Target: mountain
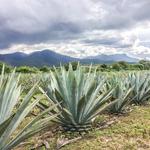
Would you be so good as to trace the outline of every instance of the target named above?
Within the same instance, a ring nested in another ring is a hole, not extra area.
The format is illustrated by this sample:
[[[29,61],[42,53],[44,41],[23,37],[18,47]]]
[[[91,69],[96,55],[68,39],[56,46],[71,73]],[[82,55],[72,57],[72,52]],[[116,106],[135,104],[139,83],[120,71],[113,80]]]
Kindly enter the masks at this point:
[[[34,52],[30,54],[20,53],[20,52],[8,54],[0,54],[0,61],[5,62],[13,66],[21,66],[23,65],[32,66],[41,67],[39,66],[49,65],[53,66],[54,65],[59,65],[61,62],[62,64],[74,61],[79,61],[79,59],[63,55],[57,53],[49,50],[42,50],[44,51],[40,51]]]
[[[85,58],[88,59],[95,60],[99,61],[98,60],[103,62],[106,63],[104,62],[108,63],[106,62],[112,62],[125,61],[131,63],[140,61],[138,59],[131,57],[127,56],[129,55],[123,54],[119,54],[107,55],[101,54],[103,55],[92,56]]]
[[[5,62],[13,66],[21,66],[23,65],[40,67],[46,65],[50,66],[62,64],[69,63],[67,62],[79,61],[84,64],[88,64],[92,63],[96,64],[103,63],[110,63],[118,61],[124,61],[132,63],[133,62],[137,62],[138,60],[134,58],[130,57],[125,54],[106,55],[100,55],[83,58],[84,59],[70,57],[70,56],[63,55],[50,50],[42,50],[44,51],[39,51],[28,54],[23,53],[19,52],[14,53],[10,54],[0,54],[0,61]]]

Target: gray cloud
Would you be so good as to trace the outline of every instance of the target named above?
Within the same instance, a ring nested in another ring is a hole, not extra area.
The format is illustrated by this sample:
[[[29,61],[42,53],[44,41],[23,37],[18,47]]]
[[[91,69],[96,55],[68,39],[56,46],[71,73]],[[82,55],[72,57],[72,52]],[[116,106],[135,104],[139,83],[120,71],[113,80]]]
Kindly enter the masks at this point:
[[[104,39],[87,39],[83,41],[85,43],[91,45],[104,45],[108,46],[115,45],[118,43],[118,39],[110,38],[106,38]]]
[[[150,1],[146,0],[125,0],[104,0],[100,1],[96,0],[97,3],[103,8],[105,12],[104,17],[99,21],[103,21],[100,24],[100,28],[107,29],[125,29],[133,27],[140,23],[142,24],[144,20],[145,21],[149,21],[150,19]]]
[[[0,34],[0,48],[7,48],[13,44],[32,44],[37,43],[46,42],[50,41],[56,43],[62,41],[64,41],[68,39],[73,39],[79,37],[78,33],[81,33],[81,29],[80,28],[75,26],[70,23],[60,23],[52,26],[45,31],[41,32],[29,33],[21,33],[21,32],[8,29],[4,29]]]
[[[85,1],[79,3],[79,1],[71,0],[73,1],[66,0],[66,2],[62,3],[62,1],[58,0],[45,0],[44,2],[41,0],[37,1],[35,0],[29,1],[23,0],[17,1],[19,0],[14,0],[13,3],[9,0],[4,1],[2,0],[0,2],[0,43],[4,44],[0,44],[0,48],[5,48],[9,47],[12,44],[23,43],[30,44],[35,43],[46,42],[50,40],[54,41],[55,40],[59,40],[72,39],[78,34],[82,33],[85,29],[86,24],[85,23],[88,19],[88,15],[86,14],[90,14],[88,7],[85,2]],[[80,18],[82,14],[83,18]]]

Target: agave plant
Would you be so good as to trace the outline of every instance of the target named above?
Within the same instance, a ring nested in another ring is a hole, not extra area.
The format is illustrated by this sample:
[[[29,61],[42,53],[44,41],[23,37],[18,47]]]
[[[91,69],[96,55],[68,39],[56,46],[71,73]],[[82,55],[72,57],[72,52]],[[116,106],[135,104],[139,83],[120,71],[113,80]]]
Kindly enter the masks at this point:
[[[101,111],[105,109],[106,105],[110,105],[107,103],[111,96],[111,94],[113,90],[112,89],[108,91],[99,93],[102,89],[105,83],[105,79],[101,77],[101,80],[99,84],[97,83],[96,72],[95,70],[95,73],[91,73],[91,66],[89,72],[86,74],[84,73],[83,68],[78,65],[77,70],[73,71],[71,64],[69,65],[69,69],[67,72],[64,67],[61,67],[61,69],[59,73],[55,68],[55,72],[51,72],[50,74],[51,76],[51,80],[49,84],[45,89],[45,94],[47,94],[48,99],[53,101],[55,104],[60,103],[60,105],[58,105],[58,109],[62,111],[61,116],[60,114],[57,118],[58,122],[63,126],[65,130],[77,131],[88,130],[91,126],[91,124],[94,119]],[[42,89],[41,90],[44,92]]]
[[[56,116],[57,115],[49,116],[47,118],[46,114],[52,109],[54,109],[52,107],[42,112],[36,117],[31,120],[20,132],[14,135],[14,131],[16,133],[16,129],[29,113],[36,105],[40,100],[40,98],[36,98],[36,99],[31,101],[31,99],[33,95],[37,85],[34,85],[32,89],[28,92],[21,102],[20,103],[21,87],[18,83],[19,81],[19,76],[16,76],[15,71],[9,76],[4,76],[4,67],[1,75],[0,78],[0,150],[8,150],[13,148],[16,146],[21,142],[26,139],[45,128],[49,126],[49,122],[52,118]],[[18,107],[15,105],[19,105]]]
[[[138,72],[134,73],[130,73],[128,76],[128,87],[134,86],[132,87],[134,87],[133,90],[132,94],[133,100],[135,104],[142,104],[150,98],[150,75],[147,73],[143,73]]]
[[[128,83],[126,77],[125,79],[125,74],[114,74],[116,75],[112,75],[108,78],[103,90],[106,91],[110,89],[114,88],[113,92],[112,93],[112,98],[111,100],[112,102],[106,110],[111,113],[116,113],[116,114],[124,112],[126,108],[129,104],[130,102],[131,104],[131,96],[130,98],[133,88],[128,86]]]
[[[113,96],[111,97],[113,97],[113,101],[111,105],[108,107],[108,111],[112,113],[116,113],[116,114],[124,112],[126,108],[131,102],[132,100],[130,96],[132,92],[133,88],[131,88],[133,87],[129,88],[124,85],[126,85],[123,81],[121,82],[122,81],[118,82],[114,90]]]

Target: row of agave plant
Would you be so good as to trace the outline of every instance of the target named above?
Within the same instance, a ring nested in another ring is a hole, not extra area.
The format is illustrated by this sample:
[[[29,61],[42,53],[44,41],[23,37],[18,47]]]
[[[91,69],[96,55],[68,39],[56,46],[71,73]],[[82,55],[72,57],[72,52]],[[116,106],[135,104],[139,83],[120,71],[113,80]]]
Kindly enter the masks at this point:
[[[50,120],[55,119],[65,130],[76,131],[82,131],[89,130],[95,118],[102,113],[106,112],[111,113],[122,113],[129,105],[133,103],[137,104],[141,104],[148,100],[150,96],[150,78],[148,73],[140,74],[142,73],[131,73],[119,75],[100,75],[95,72],[91,72],[92,66],[90,68],[88,73],[84,73],[84,69],[79,64],[76,71],[73,71],[71,64],[67,72],[62,66],[59,71],[56,68],[55,71],[50,73],[46,78],[44,77],[44,84],[40,84],[40,88],[38,83],[34,85],[28,93],[22,98],[22,89],[19,83],[19,75],[15,75],[15,71],[10,75],[4,75],[4,67],[0,79],[0,150],[6,150],[11,149],[16,146],[21,142],[37,133],[50,125]],[[14,132],[18,131],[17,128],[26,117],[37,105],[41,110],[38,115],[34,118],[20,131],[14,136]],[[45,97],[49,105],[46,104],[41,101],[41,97],[35,96],[33,95],[37,92],[37,88]]]
[[[98,115],[105,112],[112,113],[116,114],[125,112],[129,105],[130,104],[139,104],[137,105],[144,104],[150,97],[150,74],[148,73],[134,72],[117,75],[117,74],[109,76],[109,74],[103,74],[99,75],[95,69],[95,73],[91,72],[92,66],[90,68],[87,74],[84,73],[84,68],[78,66],[76,71],[73,71],[71,64],[67,72],[62,66],[60,71],[55,69],[55,72],[51,72],[51,78],[50,83],[46,87],[44,86],[42,91],[47,97],[50,100],[57,104],[59,103],[58,110],[62,112],[57,118],[57,120],[64,128],[66,130],[78,131],[87,130],[90,128],[92,123],[96,117]]]

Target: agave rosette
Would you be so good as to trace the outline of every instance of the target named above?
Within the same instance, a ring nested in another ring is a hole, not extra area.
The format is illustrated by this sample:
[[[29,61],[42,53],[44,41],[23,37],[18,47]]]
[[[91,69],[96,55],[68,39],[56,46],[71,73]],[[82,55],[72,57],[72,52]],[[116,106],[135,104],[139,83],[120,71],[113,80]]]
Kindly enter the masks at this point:
[[[50,100],[52,100],[55,104],[60,103],[60,105],[58,105],[58,109],[62,111],[61,115],[57,118],[59,123],[67,130],[84,130],[88,129],[91,125],[92,120],[103,110],[105,109],[106,105],[108,105],[108,103],[107,103],[111,96],[113,90],[112,89],[108,91],[102,92],[101,92],[105,84],[105,79],[103,78],[102,77],[99,83],[97,82],[96,71],[93,73],[91,73],[91,68],[87,74],[84,73],[83,68],[78,65],[77,70],[73,71],[71,64],[69,65],[69,69],[67,72],[64,67],[61,67],[61,71],[59,73],[55,68],[55,72],[51,72],[51,81],[48,86],[49,87],[45,88],[45,92]]]

